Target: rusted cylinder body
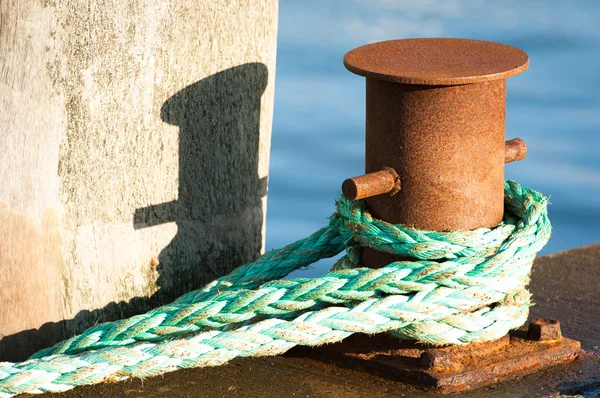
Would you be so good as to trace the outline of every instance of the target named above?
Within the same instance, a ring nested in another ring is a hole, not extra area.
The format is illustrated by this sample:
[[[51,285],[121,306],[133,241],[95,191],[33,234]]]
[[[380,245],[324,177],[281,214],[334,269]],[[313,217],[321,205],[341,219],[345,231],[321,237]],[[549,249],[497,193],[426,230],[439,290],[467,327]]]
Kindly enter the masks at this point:
[[[496,226],[503,218],[504,165],[508,155],[505,140],[506,78],[522,72],[530,64],[527,55],[519,49],[498,43],[464,39],[407,39],[375,43],[352,50],[344,57],[344,65],[352,72],[366,77],[366,173],[373,173],[389,167],[395,170],[401,182],[401,190],[393,195],[383,194],[366,198],[367,206],[375,217],[392,223],[408,225],[427,230],[446,231]],[[380,267],[400,258],[365,248],[364,261],[367,266]],[[517,160],[526,154],[526,146],[510,142],[508,160]]]
[[[377,171],[386,166],[395,169],[402,181],[402,188],[395,196],[379,195],[367,199],[367,205],[374,216],[389,222],[414,226],[421,229],[444,231],[496,226],[503,218],[503,193],[505,142],[505,79],[473,84],[446,86],[408,85],[367,78],[366,135],[366,173]]]

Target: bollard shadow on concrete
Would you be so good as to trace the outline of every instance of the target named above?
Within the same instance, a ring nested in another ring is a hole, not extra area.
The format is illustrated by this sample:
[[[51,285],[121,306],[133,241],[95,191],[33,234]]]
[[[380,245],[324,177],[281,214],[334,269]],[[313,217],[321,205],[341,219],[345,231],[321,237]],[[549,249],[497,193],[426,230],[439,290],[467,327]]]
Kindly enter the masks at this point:
[[[198,288],[244,263],[254,260],[261,250],[263,213],[262,200],[267,191],[267,177],[258,177],[261,96],[267,86],[268,70],[262,63],[249,63],[223,71],[191,85],[176,93],[161,108],[161,119],[167,123],[179,126],[179,188],[177,200],[140,209],[135,212],[134,225],[138,229],[170,222],[177,222],[178,233],[158,257],[158,296],[161,303],[171,300],[186,292]]]
[[[132,316],[169,302],[185,292],[198,288],[233,269],[258,257],[262,246],[263,198],[267,191],[267,178],[258,176],[261,98],[268,82],[268,69],[263,63],[247,63],[212,75],[188,86],[175,94],[162,105],[160,116],[163,121],[179,127],[179,187],[177,200],[137,209],[133,219],[133,226],[136,230],[175,221],[178,233],[158,256],[158,291],[150,297],[137,297],[125,302],[113,302],[100,309],[80,311],[73,319],[46,323],[39,328],[20,332],[9,336],[0,336],[0,361],[22,361],[35,352],[76,334],[96,324]]]

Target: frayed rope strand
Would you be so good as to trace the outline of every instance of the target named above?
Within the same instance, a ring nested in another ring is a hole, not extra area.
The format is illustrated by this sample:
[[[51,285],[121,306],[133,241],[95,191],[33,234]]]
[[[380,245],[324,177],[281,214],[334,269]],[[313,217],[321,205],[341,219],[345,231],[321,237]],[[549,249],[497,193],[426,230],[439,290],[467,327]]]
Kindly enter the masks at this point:
[[[81,334],[35,354],[27,361],[19,363],[0,363],[0,398],[26,392],[65,391],[75,386],[135,377],[146,377],[182,368],[220,365],[237,356],[277,355],[296,345],[310,346],[339,341],[353,333],[372,333],[389,332],[401,338],[409,338],[436,345],[473,343],[497,339],[526,322],[531,297],[526,288],[535,254],[548,242],[551,231],[544,196],[508,180],[505,184],[505,220],[495,228],[447,232],[422,231],[373,219],[361,201],[351,201],[341,198],[328,226],[306,238],[265,254],[255,262],[243,266],[199,290],[185,294],[172,303],[129,319],[98,325]],[[380,269],[361,268],[360,246],[420,259],[412,262],[396,262]],[[346,248],[348,253],[334,266],[334,270],[321,277],[279,280],[290,272],[339,253]]]

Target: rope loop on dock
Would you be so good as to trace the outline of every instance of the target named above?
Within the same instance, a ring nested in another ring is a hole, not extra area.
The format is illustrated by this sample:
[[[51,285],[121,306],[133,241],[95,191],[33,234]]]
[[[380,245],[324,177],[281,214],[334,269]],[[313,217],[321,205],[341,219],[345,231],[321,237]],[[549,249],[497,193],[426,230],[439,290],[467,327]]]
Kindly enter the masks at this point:
[[[183,368],[221,365],[234,357],[274,355],[283,353],[295,345],[311,346],[337,342],[354,333],[374,333],[389,332],[400,338],[413,339],[434,345],[463,344],[495,340],[526,322],[530,305],[530,294],[526,289],[535,255],[548,241],[552,230],[547,214],[547,199],[537,192],[509,180],[505,184],[505,217],[497,227],[463,231],[441,232],[423,231],[374,219],[366,209],[363,202],[339,199],[328,226],[305,238],[280,249],[267,252],[254,262],[240,267],[199,290],[185,294],[172,303],[131,318],[97,325],[76,336],[35,354],[28,361],[17,363],[0,362],[0,398],[21,394],[64,391],[80,385],[122,380],[131,377],[147,377]],[[345,254],[328,274],[315,278],[281,279],[293,271],[307,266],[321,259],[335,256],[345,249]],[[398,261],[379,269],[361,267],[363,247],[414,258],[414,261]]]

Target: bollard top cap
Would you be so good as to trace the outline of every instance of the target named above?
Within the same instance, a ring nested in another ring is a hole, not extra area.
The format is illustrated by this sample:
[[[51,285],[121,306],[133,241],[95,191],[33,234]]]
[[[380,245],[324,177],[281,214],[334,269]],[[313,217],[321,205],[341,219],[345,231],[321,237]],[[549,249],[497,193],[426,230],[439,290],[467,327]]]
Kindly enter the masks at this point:
[[[430,85],[452,85],[476,83],[507,78],[523,72],[529,66],[529,59],[526,53],[515,47],[495,42],[453,38],[420,38],[385,41],[359,47],[347,53],[344,58],[344,66],[351,72],[369,78],[407,84]]]

